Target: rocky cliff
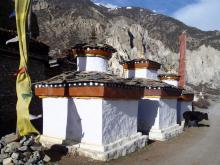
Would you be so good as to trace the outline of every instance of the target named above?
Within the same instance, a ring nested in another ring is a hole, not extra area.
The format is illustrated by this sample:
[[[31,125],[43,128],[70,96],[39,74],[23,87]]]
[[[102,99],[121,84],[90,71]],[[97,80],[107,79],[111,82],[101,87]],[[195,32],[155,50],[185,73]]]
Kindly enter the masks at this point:
[[[99,42],[105,42],[116,48],[118,52],[114,54],[113,58],[109,62],[112,72],[119,74],[123,74],[123,70],[119,63],[120,60],[137,58],[141,57],[145,57],[162,63],[171,66],[174,72],[178,69],[178,37],[181,32],[186,30],[188,35],[186,65],[187,63],[187,83],[197,86],[202,84],[212,88],[220,88],[220,65],[217,63],[220,62],[220,31],[209,31],[205,32],[195,28],[187,26],[181,22],[170,17],[155,13],[147,9],[127,7],[112,9],[97,5],[88,0],[33,0],[33,11],[36,17],[37,25],[34,30],[39,32],[37,38],[37,39],[49,45],[51,50],[67,49],[79,42],[88,40],[93,29],[95,29]]]

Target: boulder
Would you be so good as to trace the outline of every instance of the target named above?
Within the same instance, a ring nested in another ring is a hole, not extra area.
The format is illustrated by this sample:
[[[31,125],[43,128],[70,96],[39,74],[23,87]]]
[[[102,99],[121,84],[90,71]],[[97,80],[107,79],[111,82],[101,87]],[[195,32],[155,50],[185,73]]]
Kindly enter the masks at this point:
[[[5,151],[7,153],[11,153],[17,150],[21,145],[19,142],[12,142],[8,144],[7,145]]]
[[[7,158],[3,160],[3,165],[12,165],[12,158],[10,157],[8,158]]]
[[[12,159],[14,160],[18,160],[19,156],[19,153],[14,152],[11,156]]]
[[[18,135],[14,133],[7,135],[2,138],[1,141],[7,144],[15,141],[18,139]]]

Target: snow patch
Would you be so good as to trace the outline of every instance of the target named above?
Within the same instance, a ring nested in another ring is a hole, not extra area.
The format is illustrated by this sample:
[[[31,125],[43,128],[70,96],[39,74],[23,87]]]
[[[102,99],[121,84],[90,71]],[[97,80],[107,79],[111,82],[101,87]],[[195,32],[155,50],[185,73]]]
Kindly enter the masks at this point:
[[[118,6],[108,3],[94,3],[98,6],[103,6],[109,9],[117,9]]]

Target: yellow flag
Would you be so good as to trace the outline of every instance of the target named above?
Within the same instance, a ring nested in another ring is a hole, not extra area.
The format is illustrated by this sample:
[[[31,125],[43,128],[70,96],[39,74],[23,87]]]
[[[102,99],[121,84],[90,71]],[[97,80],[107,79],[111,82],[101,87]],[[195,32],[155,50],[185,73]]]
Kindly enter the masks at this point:
[[[17,96],[18,99],[16,108],[17,110],[17,126],[19,133],[21,136],[26,135],[30,133],[38,133],[38,132],[33,126],[30,121],[29,110],[29,106],[32,98],[31,81],[27,71],[28,56],[27,45],[26,33],[27,21],[30,5],[30,0],[15,0],[16,23],[19,41],[20,61],[19,70],[17,74],[16,86]]]

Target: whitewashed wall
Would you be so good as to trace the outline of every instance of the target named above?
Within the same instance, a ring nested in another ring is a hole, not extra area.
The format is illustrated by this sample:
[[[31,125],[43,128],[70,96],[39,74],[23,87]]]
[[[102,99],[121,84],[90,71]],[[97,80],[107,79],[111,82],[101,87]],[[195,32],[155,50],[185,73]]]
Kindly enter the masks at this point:
[[[77,57],[77,71],[92,71],[107,72],[108,66],[108,60],[100,57]]]
[[[139,101],[138,116],[138,130],[139,130],[145,133],[148,133],[153,126],[159,128],[159,103],[160,99],[155,99],[151,98],[153,99],[142,99]]]
[[[161,80],[164,82],[168,84],[173,85],[177,87],[178,85],[178,81],[176,80]]]
[[[125,137],[128,137],[137,133],[137,121],[138,105],[138,101],[136,100],[103,100],[103,129],[102,127],[103,133],[103,144],[108,144]]]
[[[50,137],[64,139],[70,139],[78,141],[86,144],[93,145],[102,145],[111,143],[123,138],[128,137],[137,133],[137,122],[138,104],[138,100],[118,100],[90,99],[64,98],[43,98],[43,135]]]
[[[102,99],[76,99],[70,98],[71,101],[68,108],[69,110],[76,111],[78,115],[80,120],[76,121],[76,116],[69,117],[70,119],[69,121],[77,122],[82,127],[82,131],[77,133],[80,134],[82,133],[82,137],[81,142],[85,143],[101,145],[102,143]],[[79,131],[71,123],[67,123],[67,128],[70,127],[73,132],[75,132]],[[67,134],[67,138],[73,139],[77,139],[76,138],[75,134],[71,134],[68,136]]]
[[[126,70],[125,74],[126,78],[145,78],[154,80],[158,80],[158,77],[157,70],[143,69],[145,68],[141,69],[139,68],[137,69],[132,69]]]
[[[148,99],[141,99],[143,100],[139,101],[138,120],[138,130],[141,130],[146,133],[147,131],[148,133],[150,129],[164,129],[168,128],[177,124],[177,99],[164,99],[154,98],[150,98]]]
[[[66,136],[66,125],[67,121],[68,99],[58,98],[44,98],[43,101],[43,135],[51,137],[55,137],[57,138],[64,139]]]
[[[84,99],[62,98],[43,98],[43,135],[56,138],[67,139],[72,139],[78,141],[90,143],[95,144],[102,144],[102,99]]]
[[[184,120],[183,115],[184,112],[188,111],[192,111],[192,102],[190,101],[178,101],[177,106],[177,111],[178,109],[177,114],[177,120],[180,125]]]
[[[177,99],[161,99],[160,102],[160,115],[159,119],[160,117],[159,125],[160,129],[163,129],[177,124]]]

